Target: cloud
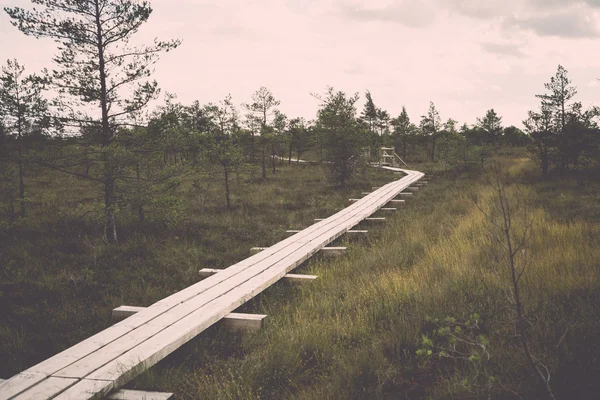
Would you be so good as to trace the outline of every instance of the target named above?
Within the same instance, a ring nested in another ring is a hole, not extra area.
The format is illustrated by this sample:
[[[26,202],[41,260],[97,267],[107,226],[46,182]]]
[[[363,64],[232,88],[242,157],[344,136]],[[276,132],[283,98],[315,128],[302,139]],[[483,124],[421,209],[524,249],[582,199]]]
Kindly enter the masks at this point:
[[[497,55],[519,57],[523,57],[524,53],[520,50],[519,46],[515,44],[505,43],[483,42],[485,43],[480,43],[481,47],[487,52],[497,54]]]
[[[552,36],[566,38],[590,38],[600,36],[600,31],[597,29],[594,18],[584,11],[573,10],[568,12],[556,13],[547,15],[528,17],[510,17],[505,19],[504,26],[508,28],[516,27],[527,31],[531,31],[540,36]]]
[[[373,21],[380,22],[399,23],[410,27],[417,28],[423,27],[429,25],[434,21],[435,13],[433,9],[423,2],[411,1],[401,1],[403,2],[377,7],[367,6],[355,3],[353,5],[343,1],[339,5],[339,14],[343,17],[357,21],[365,22],[369,22]]]
[[[588,6],[594,8],[600,8],[600,0],[528,0],[527,2],[531,4],[533,7],[540,8],[547,8],[566,7],[575,5],[579,5]]]
[[[466,17],[482,20],[496,20],[500,27],[504,28],[504,32],[521,31],[527,31],[532,32],[541,37],[547,37],[551,36],[565,38],[591,38],[600,36],[598,25],[600,18],[597,10],[600,6],[600,0],[491,0],[487,1],[475,0],[441,0],[443,4],[453,12]]]
[[[442,0],[442,4],[449,8],[452,11],[465,16],[477,19],[489,19],[505,15],[510,8],[507,4],[510,0],[490,0],[486,1],[476,0]]]

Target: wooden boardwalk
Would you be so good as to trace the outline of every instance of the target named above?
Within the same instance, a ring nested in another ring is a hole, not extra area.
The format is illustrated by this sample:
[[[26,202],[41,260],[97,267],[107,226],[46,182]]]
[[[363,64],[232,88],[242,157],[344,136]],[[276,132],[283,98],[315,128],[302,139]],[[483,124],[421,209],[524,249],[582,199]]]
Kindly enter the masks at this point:
[[[7,380],[0,384],[0,400],[17,399],[65,399],[76,400],[101,398],[118,389],[209,327],[276,282],[334,240],[383,207],[406,189],[424,176],[422,172],[385,167],[389,170],[407,173],[404,177],[375,190],[341,211],[240,262],[229,267],[187,288],[161,300],[120,322]]]

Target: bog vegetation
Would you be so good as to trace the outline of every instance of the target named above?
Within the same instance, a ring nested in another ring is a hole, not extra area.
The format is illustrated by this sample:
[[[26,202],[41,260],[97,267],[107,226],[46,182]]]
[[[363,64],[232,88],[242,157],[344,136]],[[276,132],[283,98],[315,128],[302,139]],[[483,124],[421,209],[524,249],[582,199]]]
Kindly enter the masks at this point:
[[[3,64],[0,80],[0,377],[7,378],[110,325],[110,309],[123,304],[146,306],[197,281],[200,267],[223,268],[248,256],[249,247],[270,245],[282,239],[286,229],[300,229],[346,206],[348,198],[391,179],[368,165],[377,160],[381,146],[390,147],[413,169],[435,173],[439,176],[383,229],[372,230],[368,240],[353,242],[349,256],[334,261],[317,258],[300,267],[321,277],[305,288],[278,284],[243,307],[270,315],[266,329],[255,335],[237,335],[214,327],[132,383],[135,387],[176,391],[178,398],[539,398],[582,398],[599,391],[600,273],[600,182],[600,109],[576,102],[576,89],[562,65],[541,91],[539,110],[524,112],[524,130],[504,124],[493,108],[472,125],[442,118],[434,102],[413,122],[404,106],[393,115],[379,107],[368,90],[361,111],[360,96],[329,88],[314,96],[320,102],[313,121],[281,113],[276,95],[263,86],[237,104],[230,96],[205,103],[180,104],[173,93],[158,107],[149,111],[148,104],[159,96],[158,84],[148,79],[160,53],[176,49],[181,43],[173,39],[131,49],[128,41],[153,12],[146,2],[78,0],[46,0],[41,11],[6,7],[7,14],[24,34],[55,39],[60,46],[51,71],[31,72],[14,59]]]

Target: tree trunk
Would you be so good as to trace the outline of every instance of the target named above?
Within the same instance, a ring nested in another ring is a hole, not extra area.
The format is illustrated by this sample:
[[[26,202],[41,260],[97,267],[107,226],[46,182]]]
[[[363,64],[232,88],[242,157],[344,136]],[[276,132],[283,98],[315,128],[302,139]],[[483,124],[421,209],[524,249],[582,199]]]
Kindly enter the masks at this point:
[[[251,133],[251,163],[254,164],[256,160],[255,159],[255,135],[253,130]]]
[[[549,165],[548,154],[547,148],[542,144],[541,151],[541,159],[542,175],[545,179],[547,177]]]
[[[224,171],[225,195],[226,193],[226,206],[228,210],[231,208],[230,202],[230,198],[229,179],[229,173],[228,169],[226,165],[223,165]]]
[[[145,215],[143,205],[144,204],[140,204],[138,208],[138,215],[140,223],[140,225],[144,225],[145,219]]]
[[[290,140],[289,152],[288,165],[292,164],[291,163],[293,147],[293,140]]]
[[[407,161],[406,160],[406,150],[407,144],[406,135],[403,135],[403,146],[402,148],[403,160]]]
[[[15,221],[15,215],[14,200],[14,196],[12,190],[11,191],[9,201],[9,209],[10,221],[11,223]]]
[[[272,162],[272,173],[275,174],[276,172],[276,165],[275,160],[276,156],[275,151],[274,144],[271,144]]]
[[[140,196],[139,201],[138,210],[138,214],[140,225],[143,225],[145,221],[144,205],[144,201]],[[139,190],[141,183],[141,177],[139,165],[139,161],[137,162],[136,163],[136,168],[137,186],[138,190]]]
[[[23,140],[21,132],[18,137],[19,143],[18,157],[19,181],[19,188],[20,210],[20,217],[25,217],[25,203],[24,198],[25,194],[24,181],[23,155]]]
[[[436,141],[435,132],[432,136],[432,148],[431,157],[431,161],[435,161],[435,153]]]
[[[115,200],[114,197],[114,190],[115,184],[113,176],[110,172],[105,172],[105,179],[104,183],[105,191],[105,216],[104,239],[106,242],[112,244],[117,243],[117,234],[114,213]],[[108,171],[108,167],[107,169],[104,171]]]
[[[265,147],[263,144],[262,149],[262,178],[266,180],[267,179],[266,172],[266,156]]]
[[[100,102],[102,114],[102,126],[103,148],[109,147],[112,137],[109,121],[105,63],[104,56],[104,47],[102,29],[102,22],[100,19],[100,6],[98,0],[95,0],[95,19],[97,31],[98,65],[100,81]],[[110,162],[108,154],[103,152],[104,175],[105,214],[104,240],[109,244],[117,243],[117,234],[114,213],[114,197],[115,181],[109,164]]]

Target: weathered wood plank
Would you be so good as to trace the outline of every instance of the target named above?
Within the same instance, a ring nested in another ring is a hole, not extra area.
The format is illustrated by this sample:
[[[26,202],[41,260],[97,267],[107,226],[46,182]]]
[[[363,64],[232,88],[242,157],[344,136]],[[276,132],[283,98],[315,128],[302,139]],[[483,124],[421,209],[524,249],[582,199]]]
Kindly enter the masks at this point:
[[[396,205],[403,205],[407,202],[404,200],[391,200],[390,203]]]
[[[387,207],[383,208],[380,208],[380,211],[397,211],[397,208],[392,208]]]
[[[157,392],[124,389],[115,392],[111,394],[106,398],[109,400],[168,400],[173,397],[173,393]]]
[[[122,306],[116,308],[112,310],[112,320],[115,321],[119,321],[129,317],[145,309],[147,307],[142,307],[122,305]]]
[[[222,318],[222,320],[225,327],[233,329],[244,328],[244,324],[249,324],[248,329],[253,330],[260,329],[261,325],[252,321],[262,321],[266,315],[245,314],[235,313],[231,313]],[[123,319],[131,316],[145,309],[145,307],[125,306],[121,306],[113,310],[113,319]],[[292,275],[291,279],[297,281],[301,280],[305,276],[299,275]],[[120,310],[116,313],[114,312]]]
[[[38,383],[24,392],[11,399],[17,400],[35,400],[52,398],[75,384],[79,380],[75,379],[65,378],[50,377]]]
[[[352,229],[345,232],[347,234],[367,234],[368,232],[368,230],[356,230]],[[302,230],[286,230],[286,233],[298,233],[302,232]]]
[[[11,398],[38,384],[47,378],[47,374],[37,373],[22,372],[18,374],[0,384],[0,400],[6,400]]]
[[[344,250],[346,250],[346,247],[324,247],[320,249],[321,253],[326,256],[334,256],[341,255]],[[265,247],[254,247],[250,249],[251,252],[256,253],[269,249]]]
[[[230,313],[221,320],[222,326],[228,329],[235,330],[241,330],[256,331],[261,329],[263,325],[263,320],[268,315],[259,314],[231,313]]]
[[[115,388],[114,381],[82,379],[54,398],[52,400],[69,400],[90,399],[95,400],[104,398],[109,392]]]
[[[318,278],[314,275],[286,274],[282,279],[293,282],[302,282],[311,281]],[[203,277],[207,277],[222,271],[221,269],[215,269],[206,268],[199,270],[199,274]]]
[[[292,274],[287,273],[284,277],[286,280],[295,283],[304,283],[311,282],[319,278],[318,277],[317,275]]]
[[[333,257],[342,255],[347,249],[347,247],[323,247],[320,251],[320,253],[324,256],[329,257]]]

